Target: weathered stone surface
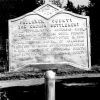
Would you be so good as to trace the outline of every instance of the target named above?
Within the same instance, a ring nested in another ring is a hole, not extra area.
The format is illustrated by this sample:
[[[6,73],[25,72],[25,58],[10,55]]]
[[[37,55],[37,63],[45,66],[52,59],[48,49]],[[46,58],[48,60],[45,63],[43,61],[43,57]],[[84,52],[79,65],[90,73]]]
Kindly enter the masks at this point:
[[[16,71],[16,70],[24,68],[24,67],[29,65],[46,64],[66,64],[83,69],[90,69],[91,65],[90,56],[90,34],[89,21],[89,17],[87,16],[83,16],[72,13],[61,9],[52,5],[46,4],[43,5],[32,12],[29,13],[18,18],[13,19],[9,20],[9,70],[12,71]]]

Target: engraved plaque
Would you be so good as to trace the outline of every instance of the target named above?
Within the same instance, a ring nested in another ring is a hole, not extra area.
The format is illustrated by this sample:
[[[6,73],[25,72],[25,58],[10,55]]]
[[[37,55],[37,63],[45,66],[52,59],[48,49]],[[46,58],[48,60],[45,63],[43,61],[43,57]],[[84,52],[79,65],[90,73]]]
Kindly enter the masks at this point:
[[[40,7],[40,10],[39,7],[36,11],[36,13],[40,14],[41,16],[48,19],[49,18],[58,13],[56,12],[59,12],[59,9],[48,4],[46,6]]]
[[[34,11],[22,16],[21,17],[9,20],[9,70],[12,71],[16,71],[28,65],[47,64],[63,64],[72,65],[72,66],[87,70],[90,69],[91,65],[90,52],[90,35],[89,21],[89,17],[85,16],[78,15],[58,8],[59,7],[55,7],[52,5],[47,4],[38,8]]]

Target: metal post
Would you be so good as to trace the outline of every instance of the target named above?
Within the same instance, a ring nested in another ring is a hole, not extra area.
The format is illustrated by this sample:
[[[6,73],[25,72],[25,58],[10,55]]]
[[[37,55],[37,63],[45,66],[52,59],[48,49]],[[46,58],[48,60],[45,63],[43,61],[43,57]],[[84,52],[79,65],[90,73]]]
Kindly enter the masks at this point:
[[[46,72],[45,79],[46,93],[46,100],[55,100],[55,72],[54,72],[51,70],[50,70]]]

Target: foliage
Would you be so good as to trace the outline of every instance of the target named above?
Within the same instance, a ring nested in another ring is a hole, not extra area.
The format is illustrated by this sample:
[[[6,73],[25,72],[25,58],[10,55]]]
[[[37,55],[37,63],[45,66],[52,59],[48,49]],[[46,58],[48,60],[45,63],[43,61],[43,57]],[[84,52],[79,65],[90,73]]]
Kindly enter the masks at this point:
[[[64,9],[70,11],[80,14],[84,15],[88,15],[89,11],[89,7],[90,8],[94,6],[94,4],[93,0],[36,0],[37,4],[40,5],[41,5],[46,2],[49,2],[58,6],[59,7]]]

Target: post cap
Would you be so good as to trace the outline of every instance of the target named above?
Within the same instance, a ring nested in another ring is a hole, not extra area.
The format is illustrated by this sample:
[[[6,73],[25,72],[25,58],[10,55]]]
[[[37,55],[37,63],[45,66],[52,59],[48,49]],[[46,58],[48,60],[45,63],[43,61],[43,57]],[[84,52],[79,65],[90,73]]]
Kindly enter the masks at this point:
[[[54,72],[51,70],[47,71],[46,72],[46,78],[53,79],[55,79],[55,72]]]

